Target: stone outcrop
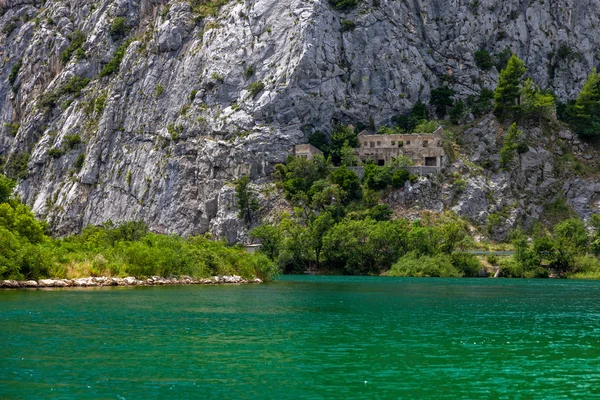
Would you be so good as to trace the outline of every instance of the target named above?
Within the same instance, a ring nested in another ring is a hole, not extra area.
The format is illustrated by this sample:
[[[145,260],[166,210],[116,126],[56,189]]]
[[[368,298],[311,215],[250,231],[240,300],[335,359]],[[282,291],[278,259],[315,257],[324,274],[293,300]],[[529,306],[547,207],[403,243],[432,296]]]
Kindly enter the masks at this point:
[[[186,234],[212,232],[236,242],[246,230],[235,217],[235,197],[230,182],[246,173],[260,186],[276,164],[285,160],[295,144],[306,142],[307,135],[316,130],[329,130],[332,121],[384,124],[419,101],[427,102],[432,89],[450,79],[461,96],[477,94],[481,88],[493,88],[499,74],[495,67],[483,72],[474,61],[475,51],[485,49],[495,56],[508,48],[526,61],[531,76],[540,86],[553,90],[561,100],[574,99],[588,73],[600,61],[599,0],[557,0],[552,2],[427,0],[409,1],[365,0],[355,9],[344,13],[331,8],[328,1],[277,0],[231,1],[220,9],[217,17],[199,18],[190,5],[185,2],[56,0],[1,0],[0,25],[1,72],[0,81],[0,155],[20,181],[17,192],[60,235],[76,232],[89,224],[141,219],[155,232]],[[482,222],[494,207],[505,207],[481,196],[491,192],[499,199],[521,187],[502,171],[488,179],[471,177],[455,205],[451,189],[419,181],[411,190],[410,200],[455,209],[458,213]],[[556,190],[547,171],[551,156],[535,143],[522,161],[518,177],[528,191],[542,181],[543,193]],[[473,141],[475,159],[498,163],[493,127],[479,125],[470,133],[484,141]],[[569,186],[568,198],[585,215],[589,212],[583,202],[597,194]],[[124,51],[120,68],[104,78],[98,75],[126,40],[131,42]],[[518,201],[521,212],[534,218],[538,207],[513,194],[503,202]],[[128,29],[120,35],[110,31],[116,17],[125,18]],[[424,187],[440,195],[433,199],[416,199]],[[76,30],[86,34],[81,48],[72,48]],[[91,79],[80,93],[72,77]]]
[[[94,277],[71,279],[42,279],[37,282],[33,280],[26,281],[8,280],[0,281],[0,288],[7,288],[11,289],[24,288],[55,288],[78,287],[95,287],[118,286],[150,286],[216,284],[234,284],[263,283],[260,278],[246,279],[236,275],[231,276],[215,276],[211,278],[198,279],[187,276],[175,278],[168,278],[153,276],[146,279],[138,279],[134,277],[119,278],[111,277]]]

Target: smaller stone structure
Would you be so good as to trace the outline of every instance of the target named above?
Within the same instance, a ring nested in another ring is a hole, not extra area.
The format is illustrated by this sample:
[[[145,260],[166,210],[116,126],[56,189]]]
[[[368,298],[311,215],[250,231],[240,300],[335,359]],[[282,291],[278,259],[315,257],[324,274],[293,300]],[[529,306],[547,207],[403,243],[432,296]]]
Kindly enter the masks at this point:
[[[389,164],[396,158],[400,156],[405,156],[412,160],[415,166],[420,167],[430,167],[438,170],[442,168],[447,161],[443,147],[443,130],[441,127],[431,134],[421,134],[417,133],[409,134],[370,134],[363,132],[358,135],[360,147],[355,149],[355,153],[362,162],[373,161],[381,166]]]
[[[312,160],[316,155],[320,155],[323,156],[323,152],[318,149],[310,144],[299,144],[295,146],[295,153],[296,157]]]

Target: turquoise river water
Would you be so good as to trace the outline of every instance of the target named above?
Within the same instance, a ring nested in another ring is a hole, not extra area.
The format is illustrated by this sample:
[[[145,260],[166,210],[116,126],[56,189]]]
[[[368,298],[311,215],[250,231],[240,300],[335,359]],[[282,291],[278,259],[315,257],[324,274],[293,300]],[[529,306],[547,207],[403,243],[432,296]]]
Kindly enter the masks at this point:
[[[0,399],[79,398],[136,399],[171,398],[234,399],[347,398],[600,398],[600,282],[543,280],[378,278],[374,277],[305,277],[287,276],[274,283],[259,285],[73,289],[0,291]]]

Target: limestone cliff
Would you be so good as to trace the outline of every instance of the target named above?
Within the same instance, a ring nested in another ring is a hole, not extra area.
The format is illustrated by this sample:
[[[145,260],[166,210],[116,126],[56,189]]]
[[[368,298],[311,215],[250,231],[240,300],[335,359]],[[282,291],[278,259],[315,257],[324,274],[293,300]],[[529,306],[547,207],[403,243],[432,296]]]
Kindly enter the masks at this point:
[[[20,176],[19,193],[60,235],[74,232],[89,224],[142,218],[155,231],[189,234],[209,231],[233,239],[243,230],[235,215],[235,197],[229,182],[246,173],[257,183],[264,182],[275,163],[283,161],[294,144],[306,141],[307,135],[318,129],[328,131],[332,121],[384,124],[419,100],[427,102],[431,90],[451,76],[456,91],[465,96],[496,85],[498,70],[481,71],[474,63],[474,53],[483,48],[496,55],[508,48],[525,61],[533,78],[540,86],[553,90],[561,100],[574,99],[589,71],[600,62],[600,0],[525,1],[521,0],[363,0],[356,9],[345,12],[333,9],[326,0],[212,1],[211,14],[202,9],[202,3],[121,0],[111,1],[72,0],[68,1],[0,0],[0,47],[2,54],[0,85],[0,152],[7,167]],[[515,193],[524,184],[536,194],[547,179],[532,181],[528,168],[547,171],[547,155],[533,143],[534,165],[523,167],[522,182],[506,176],[472,176],[463,195],[472,200],[454,204],[444,199],[442,184],[438,201],[431,208],[453,208],[474,220],[485,219],[491,204],[476,201],[490,184]],[[595,186],[571,181],[563,189],[582,216],[589,214],[591,206],[579,204],[595,196]],[[515,211],[534,219],[540,202],[525,202]],[[496,127],[479,125],[479,141],[496,134]],[[491,149],[473,142],[474,158]],[[121,55],[122,61],[112,74],[104,68]]]

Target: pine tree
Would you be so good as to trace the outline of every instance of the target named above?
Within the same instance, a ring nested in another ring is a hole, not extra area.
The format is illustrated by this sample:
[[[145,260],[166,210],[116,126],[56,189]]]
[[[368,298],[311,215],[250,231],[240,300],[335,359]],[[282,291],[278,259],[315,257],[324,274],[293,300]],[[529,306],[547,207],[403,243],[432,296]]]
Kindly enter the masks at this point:
[[[521,94],[521,98],[524,114],[529,117],[541,119],[550,117],[555,109],[555,103],[554,96],[550,93],[545,93],[539,90],[534,83],[531,78],[527,78],[522,85]]]
[[[494,97],[495,103],[494,113],[500,118],[505,118],[517,115],[520,108],[520,86],[522,78],[527,70],[522,60],[521,60],[513,54],[509,60],[506,68],[501,71]]]
[[[504,169],[508,169],[509,164],[511,163],[514,158],[516,152],[523,135],[522,131],[518,129],[516,123],[513,123],[510,127],[507,134],[505,138],[503,147],[500,152],[500,162]]]
[[[260,208],[257,196],[253,190],[249,187],[250,179],[248,176],[243,176],[237,180],[235,184],[236,195],[239,209],[238,218],[243,219],[250,227],[253,223],[254,215]]]
[[[594,68],[592,72],[588,77],[578,97],[573,110],[574,114],[573,119],[573,127],[577,134],[583,137],[592,138],[600,136],[600,75]]]

